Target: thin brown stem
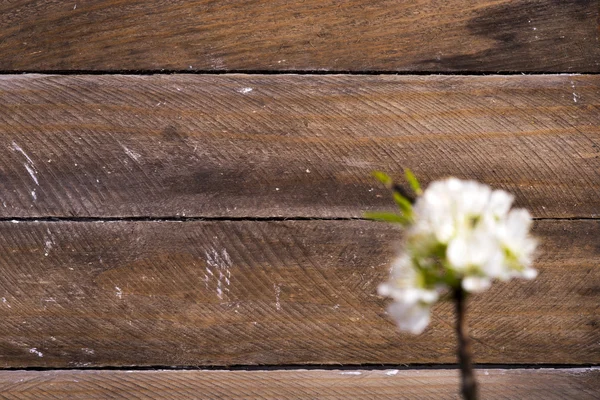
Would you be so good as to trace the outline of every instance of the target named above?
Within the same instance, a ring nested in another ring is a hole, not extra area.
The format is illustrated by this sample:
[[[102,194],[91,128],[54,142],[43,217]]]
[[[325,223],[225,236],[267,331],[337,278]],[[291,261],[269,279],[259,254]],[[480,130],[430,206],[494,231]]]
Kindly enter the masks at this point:
[[[478,396],[477,384],[475,378],[472,363],[472,357],[471,342],[468,333],[468,329],[466,323],[466,293],[460,286],[454,290],[456,310],[456,329],[458,341],[458,356],[461,373],[461,378],[462,384],[461,389],[464,400],[477,400]]]

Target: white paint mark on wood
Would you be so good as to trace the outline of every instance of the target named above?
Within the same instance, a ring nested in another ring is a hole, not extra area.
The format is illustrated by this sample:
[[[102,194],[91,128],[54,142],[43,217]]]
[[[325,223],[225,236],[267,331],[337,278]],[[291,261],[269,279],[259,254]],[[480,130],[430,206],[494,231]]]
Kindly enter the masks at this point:
[[[2,297],[2,301],[4,305],[5,305],[9,308],[12,308],[11,305],[10,305],[5,297]]]
[[[218,272],[218,278],[209,267],[206,267],[206,271],[212,276],[217,278],[217,287],[216,289],[218,298],[222,300],[224,292],[229,292],[228,288],[223,287],[223,281],[228,287],[231,283],[231,274],[230,270],[232,263],[228,253],[225,248],[219,252],[214,247],[205,252],[205,256],[207,264]],[[208,286],[207,281],[206,284]]]
[[[44,256],[48,256],[52,248],[54,243],[53,242],[51,239],[47,239],[45,240],[44,251]]]
[[[216,249],[211,249],[205,252],[206,260],[209,265],[219,270],[228,271],[231,266],[231,260],[229,255],[225,249],[222,250],[220,254]]]
[[[361,375],[362,373],[358,371],[345,371],[340,373],[342,375]]]
[[[573,100],[576,104],[577,103],[580,96],[578,95],[573,91]],[[574,91],[575,89],[575,85],[574,81],[571,81],[571,86]]]
[[[95,353],[95,351],[93,349],[89,348],[84,348],[80,349],[85,353],[90,355],[94,355]]]
[[[222,298],[223,293],[222,280],[224,276],[222,272],[220,271],[219,270],[219,275],[217,283],[217,294],[220,300]]]
[[[211,60],[211,64],[213,68],[218,69],[225,69],[225,65],[222,59],[220,58],[212,58]]]
[[[278,285],[274,284],[275,293],[276,301],[275,305],[277,310],[280,311],[281,309],[280,298],[280,294],[281,290],[280,285]]]
[[[39,357],[43,357],[43,353],[36,348],[32,348],[28,350],[30,351],[29,352],[33,354],[35,354]]]
[[[237,91],[242,94],[247,94],[253,91],[253,89],[249,87],[245,87],[245,88],[238,89]]]
[[[123,295],[122,289],[116,286],[115,285],[116,295],[119,299],[122,299],[122,295]]]
[[[32,166],[28,165],[29,164],[24,164],[24,166],[32,179],[35,183],[35,184],[39,186],[39,182],[37,177],[37,173]]]
[[[125,146],[121,144],[121,146],[126,154],[132,159],[135,161],[139,161],[138,160],[141,156],[141,155],[133,151]]]
[[[393,376],[398,374],[399,370],[389,370],[391,371],[387,371],[386,374],[388,376]]]
[[[12,148],[16,151],[22,154],[27,160],[29,164],[34,165],[33,161],[32,160],[25,152],[22,148],[13,141],[12,144]]]

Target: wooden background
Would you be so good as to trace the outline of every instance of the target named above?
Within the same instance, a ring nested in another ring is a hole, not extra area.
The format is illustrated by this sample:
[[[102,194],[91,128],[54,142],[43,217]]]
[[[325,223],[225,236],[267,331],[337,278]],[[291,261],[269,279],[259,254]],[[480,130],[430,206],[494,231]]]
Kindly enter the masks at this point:
[[[515,194],[517,206],[529,208],[535,218],[534,231],[542,242],[535,281],[496,285],[470,302],[469,320],[484,398],[600,398],[600,264],[600,2],[568,0],[514,1],[316,1],[166,1],[31,1],[0,2],[0,397],[5,398],[379,398],[457,398],[452,305],[437,304],[430,327],[419,338],[399,333],[385,314],[386,301],[375,294],[377,285],[386,278],[401,230],[362,219],[365,211],[393,209],[389,194],[369,176],[372,170],[384,170],[397,177],[408,166],[426,183],[449,175],[478,180]]]

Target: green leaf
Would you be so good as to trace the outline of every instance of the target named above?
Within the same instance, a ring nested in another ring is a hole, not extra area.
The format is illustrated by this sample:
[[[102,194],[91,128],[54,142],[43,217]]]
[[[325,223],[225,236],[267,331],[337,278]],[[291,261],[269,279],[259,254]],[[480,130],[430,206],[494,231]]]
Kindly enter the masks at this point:
[[[411,170],[407,168],[405,168],[405,175],[406,179],[414,192],[419,196],[423,193],[422,192],[420,184],[418,180]]]
[[[374,220],[395,223],[399,223],[405,225],[409,224],[409,220],[405,217],[401,215],[393,213],[385,212],[367,212],[364,214],[365,218]]]
[[[399,207],[403,213],[405,217],[411,217],[412,215],[412,205],[410,201],[406,198],[396,191],[393,192],[393,197],[396,203]]]
[[[372,175],[381,182],[387,187],[389,188],[391,187],[393,182],[391,178],[385,173],[380,171],[374,171],[373,170]]]

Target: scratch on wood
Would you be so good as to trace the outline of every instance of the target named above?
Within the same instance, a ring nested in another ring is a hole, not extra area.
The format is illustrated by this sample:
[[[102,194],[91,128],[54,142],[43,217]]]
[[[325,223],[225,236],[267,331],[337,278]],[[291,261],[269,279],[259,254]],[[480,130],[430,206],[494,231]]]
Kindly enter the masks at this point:
[[[133,151],[122,144],[121,145],[121,146],[126,154],[132,159],[135,161],[139,161],[138,160],[141,156],[141,155]]]
[[[35,169],[35,165],[33,161],[29,156],[17,143],[13,141],[12,144],[12,149],[20,153],[26,158],[26,162],[24,166],[28,173],[31,178],[36,185],[39,186],[39,183],[37,175],[37,170]],[[33,200],[37,200],[37,195],[35,189],[31,191],[31,195]]]

